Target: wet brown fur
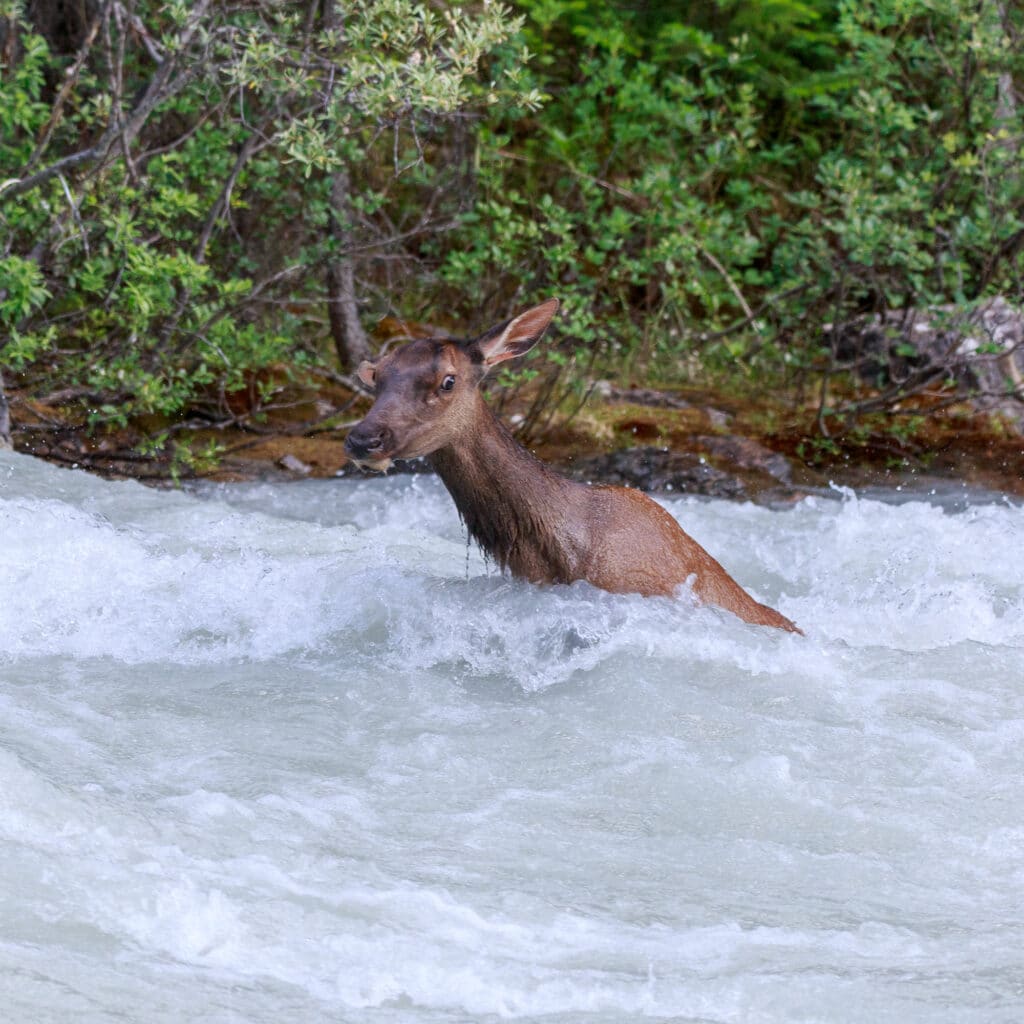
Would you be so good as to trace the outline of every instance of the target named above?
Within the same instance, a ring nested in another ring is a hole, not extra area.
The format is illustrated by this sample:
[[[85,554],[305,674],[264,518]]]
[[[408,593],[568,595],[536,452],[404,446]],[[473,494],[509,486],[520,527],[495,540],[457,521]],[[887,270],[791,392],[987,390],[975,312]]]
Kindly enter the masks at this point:
[[[558,306],[554,299],[464,344],[443,338],[414,341],[359,369],[364,381],[375,388],[377,399],[368,416],[352,430],[347,444],[356,462],[383,470],[396,458],[427,457],[448,489],[473,539],[505,570],[534,583],[570,583],[581,579],[610,592],[668,596],[689,580],[699,600],[723,607],[747,622],[801,632],[788,618],[751,598],[714,558],[684,532],[672,516],[644,493],[624,487],[584,485],[564,478],[523,449],[485,403],[477,387],[491,365],[524,353],[539,339]],[[452,375],[456,382],[451,391],[442,390],[443,381]]]

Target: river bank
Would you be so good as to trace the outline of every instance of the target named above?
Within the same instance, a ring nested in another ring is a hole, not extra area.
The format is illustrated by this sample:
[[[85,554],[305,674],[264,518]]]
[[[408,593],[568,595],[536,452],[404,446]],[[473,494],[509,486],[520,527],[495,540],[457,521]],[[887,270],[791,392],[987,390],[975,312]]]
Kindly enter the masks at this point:
[[[913,431],[890,430],[843,440],[825,439],[814,431],[813,408],[785,405],[763,396],[701,389],[623,387],[600,382],[574,416],[556,415],[528,444],[539,457],[580,479],[633,486],[657,493],[692,494],[769,504],[790,502],[832,484],[857,488],[962,484],[1024,497],[1024,440],[1000,423],[963,406],[915,421]],[[254,391],[222,397],[223,417],[197,416],[175,423],[142,422],[116,428],[90,429],[83,415],[60,404],[69,397],[59,393],[40,400],[11,390],[13,448],[68,468],[82,468],[108,478],[133,479],[161,487],[196,478],[225,482],[313,479],[364,474],[349,463],[343,447],[348,428],[364,414],[370,402],[334,379],[282,389],[260,409]],[[502,415],[515,427],[529,412],[529,394],[506,399]],[[399,465],[392,472],[429,472],[423,462]],[[164,447],[153,446],[152,437],[166,435]]]

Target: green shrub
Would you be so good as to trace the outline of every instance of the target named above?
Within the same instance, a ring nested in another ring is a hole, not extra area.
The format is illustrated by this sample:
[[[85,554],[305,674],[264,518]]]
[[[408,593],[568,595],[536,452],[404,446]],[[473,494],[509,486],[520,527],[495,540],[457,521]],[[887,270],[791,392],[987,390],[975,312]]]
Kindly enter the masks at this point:
[[[433,142],[470,110],[509,102],[531,105],[537,100],[517,84],[517,60],[506,56],[504,72],[485,87],[477,75],[482,60],[520,24],[501,5],[427,7],[405,0],[323,3],[314,19],[307,4],[241,5],[138,2],[127,15],[118,5],[85,2],[82,25],[53,16],[52,2],[32,5],[37,26],[66,25],[69,35],[47,39],[26,20],[25,7],[7,0],[0,9],[0,49],[14,59],[0,71],[0,236],[5,239],[0,268],[0,359],[36,394],[58,392],[87,411],[91,424],[122,423],[143,416],[177,417],[236,387],[261,368],[326,356],[304,313],[325,301],[324,266],[339,255],[329,219],[374,209],[378,189],[394,183],[393,152],[414,146],[421,180],[440,153]],[[331,206],[341,172],[351,179],[351,189]],[[231,418],[224,405],[205,411],[215,418]]]

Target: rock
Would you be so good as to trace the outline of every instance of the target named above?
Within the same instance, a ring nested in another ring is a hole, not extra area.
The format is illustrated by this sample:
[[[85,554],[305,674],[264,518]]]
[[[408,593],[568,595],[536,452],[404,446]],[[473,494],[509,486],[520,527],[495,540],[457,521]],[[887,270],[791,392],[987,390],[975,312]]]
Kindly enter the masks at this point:
[[[292,454],[288,453],[281,456],[277,461],[277,465],[281,468],[289,472],[304,476],[312,473],[312,467]]]
[[[724,460],[742,469],[758,471],[767,475],[782,483],[789,485],[792,481],[792,468],[788,459],[784,456],[769,449],[753,439],[736,435],[717,435],[713,436],[699,436],[693,439],[701,449],[711,455]]]
[[[717,429],[722,429],[728,426],[733,417],[728,413],[712,407],[704,407],[702,410],[707,417],[712,426]]]
[[[625,403],[653,408],[664,408],[687,409],[692,408],[692,403],[670,392],[646,388],[623,388],[606,381],[599,381],[594,388],[595,393],[606,400]]]
[[[6,395],[3,376],[0,372],[0,450],[11,450],[13,447],[11,433],[11,429],[8,400]]]
[[[636,487],[642,490],[692,494],[734,499],[745,497],[745,485],[736,477],[713,467],[698,455],[650,446],[627,449],[577,460],[570,469],[571,476],[585,480],[596,479],[602,482]]]
[[[964,315],[948,305],[931,310],[895,310],[856,319],[826,330],[832,341],[836,357],[865,379],[880,387],[900,383],[908,394],[941,380],[953,378],[978,410],[1002,414],[1019,433],[1024,433],[1024,312],[997,296]]]

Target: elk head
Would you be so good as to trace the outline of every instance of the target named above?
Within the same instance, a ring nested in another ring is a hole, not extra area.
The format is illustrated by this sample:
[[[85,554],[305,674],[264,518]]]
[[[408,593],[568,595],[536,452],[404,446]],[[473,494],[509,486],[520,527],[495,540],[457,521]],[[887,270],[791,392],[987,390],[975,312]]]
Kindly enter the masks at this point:
[[[375,393],[375,402],[366,417],[352,428],[345,441],[346,452],[357,465],[382,472],[388,469],[394,459],[410,459],[431,454],[464,438],[472,430],[480,401],[478,387],[492,366],[527,353],[540,339],[558,308],[558,299],[551,299],[493,328],[478,337],[465,341],[444,337],[412,340],[374,362],[364,361],[357,370],[358,379]]]

